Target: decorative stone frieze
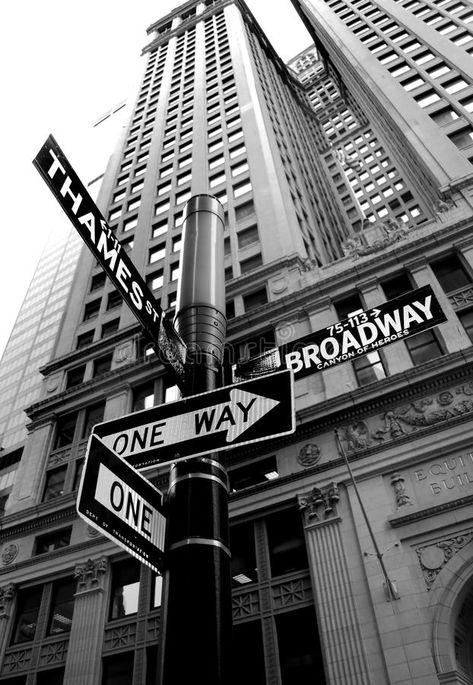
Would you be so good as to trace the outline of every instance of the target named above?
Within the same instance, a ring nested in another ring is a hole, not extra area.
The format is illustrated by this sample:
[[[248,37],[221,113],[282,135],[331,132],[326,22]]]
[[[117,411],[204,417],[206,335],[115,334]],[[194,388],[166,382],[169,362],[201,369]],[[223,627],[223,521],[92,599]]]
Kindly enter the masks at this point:
[[[403,404],[394,406],[382,414],[366,418],[343,425],[339,429],[340,438],[347,454],[352,454],[370,447],[384,444],[407,437],[423,429],[457,417],[473,413],[473,381],[468,381],[459,385],[444,390],[436,394]]]

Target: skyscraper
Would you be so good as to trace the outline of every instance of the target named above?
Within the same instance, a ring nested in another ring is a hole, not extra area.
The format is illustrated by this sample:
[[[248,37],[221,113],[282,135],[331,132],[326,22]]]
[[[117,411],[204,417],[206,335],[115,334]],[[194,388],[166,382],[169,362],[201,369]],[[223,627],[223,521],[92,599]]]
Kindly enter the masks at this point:
[[[231,682],[283,684],[317,682],[338,685],[404,683],[464,683],[471,679],[472,504],[472,331],[471,163],[454,136],[468,121],[466,108],[428,71],[425,84],[406,88],[396,71],[404,60],[412,78],[416,58],[440,70],[441,59],[468,88],[466,40],[454,66],[440,50],[443,41],[405,8],[416,3],[334,2],[296,3],[315,43],[284,66],[246,6],[241,0],[189,1],[148,28],[143,81],[131,117],[104,176],[98,202],[114,232],[170,316],[175,306],[184,204],[194,193],[213,192],[225,206],[225,256],[228,333],[232,361],[257,357],[261,352],[370,311],[422,285],[430,285],[447,318],[443,324],[295,381],[297,429],[293,436],[236,448],[226,455],[232,491],[230,499],[234,629]],[[30,432],[3,520],[1,563],[0,683],[152,683],[159,633],[160,578],[76,518],[74,502],[88,435],[92,424],[176,398],[176,389],[120,297],[90,254],[82,254],[52,359],[42,370],[45,380],[41,399],[29,408]],[[431,117],[430,88],[456,116],[445,128]],[[451,1],[447,15],[454,25],[468,14]],[[147,473],[164,490],[167,486],[167,470]],[[389,21],[404,27],[391,33]]]

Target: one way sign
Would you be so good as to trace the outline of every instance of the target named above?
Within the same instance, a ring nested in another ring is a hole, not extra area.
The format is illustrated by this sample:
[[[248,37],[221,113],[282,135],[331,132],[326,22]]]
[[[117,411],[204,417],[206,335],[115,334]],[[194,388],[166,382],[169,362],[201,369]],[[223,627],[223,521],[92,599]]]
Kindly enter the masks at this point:
[[[93,431],[112,451],[136,468],[145,468],[192,456],[196,456],[291,433],[295,431],[295,425],[292,372],[287,369],[270,375],[226,387],[128,415],[119,419],[95,425]]]
[[[99,438],[92,434],[89,440],[77,501],[77,512],[90,525],[156,571],[159,571],[164,547],[166,520],[164,513],[162,493],[138,472],[107,448]]]

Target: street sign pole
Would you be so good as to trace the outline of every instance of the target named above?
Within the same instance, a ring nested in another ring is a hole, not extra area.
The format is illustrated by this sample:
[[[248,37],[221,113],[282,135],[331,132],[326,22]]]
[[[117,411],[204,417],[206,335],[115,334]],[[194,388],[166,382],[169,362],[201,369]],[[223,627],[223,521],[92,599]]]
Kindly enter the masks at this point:
[[[231,632],[231,593],[228,521],[228,478],[224,467],[214,454],[176,463],[171,468],[168,498],[160,643],[158,661],[158,685],[179,685],[190,682],[201,682],[207,685],[223,685],[229,680],[226,676]],[[183,235],[182,268],[178,294],[178,310],[174,325],[187,346],[185,396],[209,391],[222,386],[222,358],[226,330],[223,245],[224,215],[223,208],[217,199],[208,195],[198,195],[191,198],[186,206]]]

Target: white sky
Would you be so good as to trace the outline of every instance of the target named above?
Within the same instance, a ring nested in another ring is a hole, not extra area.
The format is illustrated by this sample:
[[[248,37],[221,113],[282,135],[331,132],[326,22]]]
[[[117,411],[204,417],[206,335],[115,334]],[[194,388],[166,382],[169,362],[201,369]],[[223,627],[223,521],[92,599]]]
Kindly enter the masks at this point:
[[[89,164],[93,156],[91,129],[98,117],[128,96],[130,105],[137,91],[144,64],[140,51],[148,41],[146,28],[182,3],[177,0],[83,0],[79,3],[70,3],[63,0],[27,0],[22,2],[3,3],[0,12],[0,49],[2,106],[0,110],[0,128],[2,135],[0,174],[1,221],[0,228],[3,248],[0,253],[0,357],[4,348],[50,230],[69,230],[70,223],[51,193],[31,162],[51,132],[85,185],[96,170]],[[287,61],[310,44],[311,40],[289,0],[247,0],[248,5],[280,56]]]

